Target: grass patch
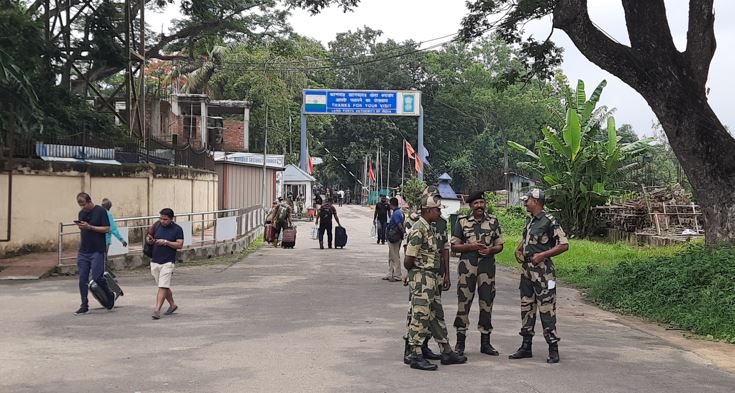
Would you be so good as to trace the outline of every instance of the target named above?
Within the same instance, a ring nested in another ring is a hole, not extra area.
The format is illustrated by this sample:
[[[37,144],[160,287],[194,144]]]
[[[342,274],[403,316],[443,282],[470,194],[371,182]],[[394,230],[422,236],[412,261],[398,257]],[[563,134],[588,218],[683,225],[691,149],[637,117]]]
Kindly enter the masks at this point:
[[[709,338],[735,343],[735,271],[732,266],[735,255],[735,247],[707,247],[700,245],[693,245],[672,256],[658,257],[634,261],[624,261],[612,268],[603,280],[597,280],[588,291],[589,298],[612,310],[639,316],[687,330]]]

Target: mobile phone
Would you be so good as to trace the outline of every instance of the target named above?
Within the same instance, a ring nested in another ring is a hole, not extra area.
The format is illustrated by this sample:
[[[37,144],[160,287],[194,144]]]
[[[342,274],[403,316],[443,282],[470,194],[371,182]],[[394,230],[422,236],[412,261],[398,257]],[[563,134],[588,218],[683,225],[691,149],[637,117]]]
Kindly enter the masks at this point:
[[[77,220],[72,221],[76,224],[79,224],[83,221]]]

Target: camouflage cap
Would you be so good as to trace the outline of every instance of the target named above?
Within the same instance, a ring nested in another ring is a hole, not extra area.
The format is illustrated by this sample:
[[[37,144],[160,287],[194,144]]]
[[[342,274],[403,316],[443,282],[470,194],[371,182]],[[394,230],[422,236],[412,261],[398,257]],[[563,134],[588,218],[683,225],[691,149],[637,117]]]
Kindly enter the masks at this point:
[[[528,200],[529,198],[533,198],[538,200],[542,202],[545,202],[545,195],[544,191],[538,188],[534,188],[530,190],[527,193],[521,197],[521,200],[524,201]]]
[[[447,207],[441,204],[442,200],[438,192],[437,188],[434,186],[427,186],[424,190],[421,196],[421,208],[432,208],[436,207],[441,209]]]

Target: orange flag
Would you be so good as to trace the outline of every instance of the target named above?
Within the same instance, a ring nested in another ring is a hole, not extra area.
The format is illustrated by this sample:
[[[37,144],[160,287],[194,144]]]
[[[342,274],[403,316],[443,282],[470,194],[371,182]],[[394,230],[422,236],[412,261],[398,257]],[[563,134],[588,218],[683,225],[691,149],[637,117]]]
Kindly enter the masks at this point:
[[[404,139],[406,152],[408,157],[411,159],[415,159],[416,158],[415,153],[415,151],[412,146],[408,141]]]
[[[376,181],[376,177],[374,172],[373,169],[372,163],[370,160],[369,166],[369,170],[368,175],[370,180],[375,181]]]
[[[309,174],[313,174],[313,163],[312,156],[308,155],[308,172]]]
[[[417,173],[422,172],[423,163],[421,159],[418,157],[416,157],[415,160],[415,169]]]

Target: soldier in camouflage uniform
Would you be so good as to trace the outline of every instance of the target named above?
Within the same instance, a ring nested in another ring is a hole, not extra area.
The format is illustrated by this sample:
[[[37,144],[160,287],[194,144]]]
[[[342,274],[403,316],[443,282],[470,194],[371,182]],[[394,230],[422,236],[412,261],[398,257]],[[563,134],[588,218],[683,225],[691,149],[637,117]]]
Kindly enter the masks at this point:
[[[452,251],[461,253],[458,269],[458,282],[457,286],[458,302],[458,311],[453,325],[457,330],[457,343],[455,347],[458,353],[464,354],[466,334],[469,323],[468,317],[473,301],[476,287],[479,293],[479,316],[478,329],[481,334],[481,353],[498,357],[499,353],[490,343],[490,334],[493,329],[491,321],[492,309],[496,291],[495,286],[495,278],[496,268],[494,255],[502,251],[504,242],[501,233],[501,229],[497,218],[486,213],[486,202],[484,198],[484,193],[480,191],[470,195],[467,201],[472,209],[472,214],[459,216],[452,230]]]
[[[528,358],[532,357],[532,340],[534,333],[537,309],[540,317],[544,336],[549,346],[549,355],[546,363],[559,363],[558,343],[559,339],[556,330],[556,273],[551,257],[558,255],[568,250],[569,246],[565,233],[554,217],[544,211],[545,195],[542,189],[533,189],[521,198],[531,216],[525,226],[522,238],[515,252],[515,256],[522,269],[520,282],[521,310],[522,327],[519,334],[524,338],[521,347],[508,358],[515,359]]]
[[[435,229],[429,224],[437,221],[441,215],[441,200],[434,186],[425,188],[421,198],[421,217],[413,226],[409,234],[404,265],[408,272],[408,277],[411,294],[411,320],[408,331],[408,340],[412,353],[408,358],[411,368],[423,370],[436,370],[437,366],[424,358],[421,349],[422,345],[431,334],[433,324],[435,337],[442,347],[441,364],[458,364],[466,362],[466,357],[456,354],[448,342],[443,310],[440,299],[440,281],[439,277],[441,261],[441,251],[437,243]]]
[[[438,301],[441,302],[441,292],[449,290],[451,286],[451,281],[449,273],[449,245],[447,233],[447,221],[441,216],[436,222],[429,224],[435,231],[435,235],[438,249],[441,250],[441,262],[439,276],[439,280],[442,284],[441,290],[437,294]],[[429,348],[428,343],[431,337],[427,337],[421,348],[422,353],[425,359],[434,360],[438,360],[442,357],[435,353]],[[420,212],[413,212],[404,220],[404,226],[407,232],[421,217]],[[405,342],[404,355],[404,363],[410,364],[410,358],[411,350],[408,341],[408,332],[404,337]],[[440,329],[434,319],[430,327],[431,335],[436,339],[441,339]],[[412,312],[411,302],[412,298],[409,292],[409,303],[406,326],[410,327]],[[404,241],[404,252],[408,245],[408,236]],[[404,286],[408,286],[408,277],[404,276]]]

